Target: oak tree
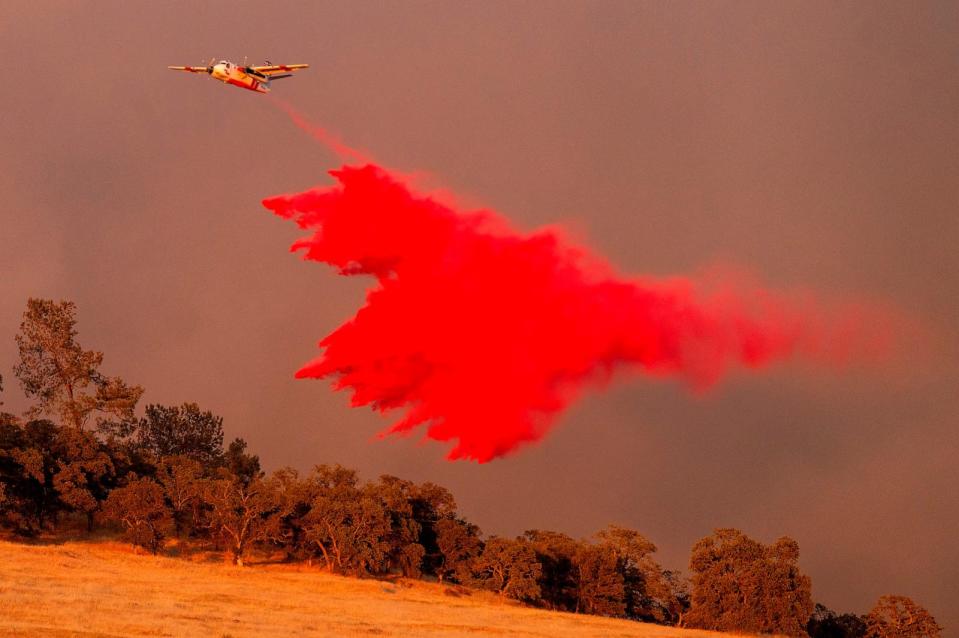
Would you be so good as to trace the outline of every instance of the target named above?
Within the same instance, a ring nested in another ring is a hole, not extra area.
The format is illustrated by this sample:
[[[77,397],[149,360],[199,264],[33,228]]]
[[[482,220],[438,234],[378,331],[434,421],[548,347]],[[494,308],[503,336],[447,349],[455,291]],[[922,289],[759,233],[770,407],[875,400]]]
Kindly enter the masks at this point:
[[[191,515],[195,514],[203,495],[204,486],[201,480],[205,470],[199,461],[184,455],[163,456],[156,465],[156,480],[161,487],[170,510],[174,526],[175,535],[179,538],[189,522],[195,529],[197,522],[194,518],[191,522]]]
[[[269,534],[269,541],[272,545],[285,551],[287,560],[303,559],[312,564],[313,553],[306,535],[306,519],[312,508],[314,499],[318,494],[318,485],[308,478],[301,478],[297,469],[285,467],[273,472],[267,480],[269,488],[274,492],[277,508]]]
[[[525,539],[510,539],[494,537],[486,542],[483,551],[471,564],[471,584],[494,591],[502,596],[520,600],[535,601],[540,595],[539,578],[541,574],[541,568],[532,545]]]
[[[937,638],[941,635],[942,629],[930,612],[908,597],[897,595],[886,595],[879,598],[874,608],[865,616],[866,632],[867,638]]]
[[[109,456],[94,436],[87,432],[71,428],[59,428],[58,444],[59,456],[56,472],[53,477],[53,483],[61,501],[74,511],[81,513],[86,517],[88,532],[93,530],[95,513],[108,496],[114,474],[114,467]]]
[[[811,595],[811,580],[798,569],[799,547],[794,540],[784,536],[768,547],[734,529],[717,529],[712,536],[701,539],[693,547],[690,563],[692,574],[691,607],[686,619],[689,626],[724,631],[740,631],[760,633],[776,633],[794,636],[806,636],[806,624],[813,610]]]
[[[385,572],[389,563],[393,522],[376,485],[368,484],[359,487],[356,472],[338,465],[332,466],[322,465],[315,468],[310,478],[316,491],[309,512],[304,518],[305,537],[323,558],[328,571],[350,572],[354,575]]]
[[[418,544],[423,548],[424,554],[422,562],[422,568],[424,572],[437,575],[441,568],[444,558],[438,544],[438,536],[437,525],[442,522],[454,519],[456,514],[456,502],[451,492],[442,486],[430,482],[426,482],[412,487],[409,498],[413,519],[419,526]]]
[[[113,468],[109,457],[91,434],[71,427],[61,427],[48,420],[30,420],[23,424],[13,422],[0,425],[0,479],[10,506],[16,510],[8,517],[23,532],[34,533],[56,524],[61,513],[73,511],[85,514],[89,528],[93,526],[93,516],[107,495],[113,475]]]
[[[436,522],[434,528],[439,557],[434,569],[440,582],[449,579],[461,584],[469,580],[469,566],[471,561],[480,554],[482,547],[479,527],[462,519],[445,517]]]
[[[537,560],[542,567],[538,583],[540,587],[540,604],[553,610],[575,611],[579,603],[579,575],[574,561],[584,543],[559,532],[535,529],[525,531],[524,536],[536,552]]]
[[[274,493],[259,476],[248,482],[224,469],[219,477],[206,483],[204,499],[210,506],[210,525],[211,533],[228,542],[232,563],[241,567],[251,544],[269,539],[272,522],[271,518],[279,509]]]
[[[679,624],[688,606],[688,594],[685,581],[676,573],[664,569],[652,556],[657,550],[656,546],[638,531],[616,525],[610,525],[594,536],[599,544],[610,549],[617,557],[624,584],[625,613],[628,617],[663,624]]]
[[[125,535],[133,545],[143,547],[156,554],[162,545],[166,529],[170,522],[170,513],[166,504],[162,488],[152,480],[141,477],[131,481],[128,485],[114,489],[104,504],[104,513],[108,519],[118,522],[123,526]]]
[[[576,553],[573,560],[577,583],[576,594],[576,612],[616,617],[623,616],[626,611],[624,578],[616,555],[608,545],[599,545],[583,544]]]
[[[425,550],[420,541],[422,526],[417,519],[414,509],[414,501],[418,493],[417,488],[413,482],[388,475],[382,475],[377,483],[371,484],[371,495],[378,499],[383,509],[389,514],[390,522],[389,531],[385,539],[388,546],[388,561],[391,568],[397,569],[406,577],[417,578],[421,576]]]

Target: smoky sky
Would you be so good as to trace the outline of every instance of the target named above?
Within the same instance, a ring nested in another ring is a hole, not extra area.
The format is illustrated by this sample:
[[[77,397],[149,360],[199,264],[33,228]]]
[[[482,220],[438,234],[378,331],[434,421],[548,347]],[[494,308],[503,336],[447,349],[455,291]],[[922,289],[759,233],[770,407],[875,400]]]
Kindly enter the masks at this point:
[[[195,402],[224,416],[228,435],[245,437],[269,468],[340,462],[372,478],[383,472],[448,486],[465,514],[489,533],[513,535],[534,527],[587,536],[611,521],[637,528],[659,545],[663,563],[685,569],[690,545],[715,527],[733,526],[767,542],[785,534],[798,539],[816,599],[837,610],[865,612],[882,593],[908,594],[929,607],[953,637],[959,624],[959,549],[958,400],[959,228],[959,7],[954,3],[641,3],[608,1],[529,3],[270,3],[228,3],[12,2],[0,23],[0,52],[7,65],[0,124],[0,359],[7,410],[25,407],[11,369],[17,355],[13,338],[29,295],[77,301],[81,343],[106,352],[104,370],[147,387],[146,402]],[[880,300],[908,312],[923,325],[924,346],[881,369],[813,370],[801,365],[781,366],[765,377],[737,376],[698,398],[669,381],[630,380],[578,403],[542,445],[486,465],[444,462],[438,450],[413,439],[371,441],[387,423],[375,413],[352,409],[322,382],[295,381],[292,372],[315,351],[315,340],[347,319],[363,301],[363,285],[291,257],[286,249],[298,232],[262,211],[261,198],[325,183],[337,161],[260,96],[164,67],[243,58],[312,64],[310,69],[273,85],[276,93],[300,111],[392,168],[421,173],[479,205],[498,209],[522,229],[560,222],[624,272],[669,275],[721,263],[742,266],[771,286]]]

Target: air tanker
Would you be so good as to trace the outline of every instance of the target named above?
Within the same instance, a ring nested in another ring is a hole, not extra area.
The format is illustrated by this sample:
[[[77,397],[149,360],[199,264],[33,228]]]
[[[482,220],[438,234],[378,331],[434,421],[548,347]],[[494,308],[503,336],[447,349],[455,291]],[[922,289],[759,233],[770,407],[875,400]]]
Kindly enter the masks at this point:
[[[266,93],[270,91],[270,84],[272,80],[291,77],[295,71],[308,68],[309,64],[273,64],[268,61],[266,65],[256,66],[240,65],[227,60],[221,60],[215,63],[213,59],[205,66],[169,66],[168,69],[196,73],[206,73],[212,78],[233,86],[261,93]]]

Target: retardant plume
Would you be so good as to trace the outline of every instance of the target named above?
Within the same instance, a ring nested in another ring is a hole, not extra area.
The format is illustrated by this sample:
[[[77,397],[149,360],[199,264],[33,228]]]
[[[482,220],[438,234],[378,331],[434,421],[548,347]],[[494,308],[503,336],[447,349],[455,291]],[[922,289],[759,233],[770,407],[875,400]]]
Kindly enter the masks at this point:
[[[267,94],[269,100],[287,115],[296,126],[309,134],[318,142],[332,151],[343,161],[351,161],[365,164],[371,162],[372,158],[363,152],[353,148],[343,142],[340,138],[330,131],[311,122],[298,111],[289,103],[273,95]]]
[[[335,378],[334,388],[353,390],[352,405],[404,413],[385,433],[406,433],[422,425],[428,438],[453,443],[449,458],[488,461],[543,437],[559,415],[589,385],[602,386],[616,369],[682,377],[694,388],[708,387],[734,367],[759,368],[798,354],[831,364],[879,346],[881,334],[864,329],[877,323],[865,310],[824,312],[809,298],[792,298],[720,280],[707,283],[684,279],[621,278],[602,259],[564,239],[555,228],[522,235],[492,211],[461,212],[451,205],[417,193],[381,167],[369,165],[330,171],[338,185],[265,199],[264,206],[312,233],[294,243],[291,250],[304,252],[304,258],[330,264],[346,275],[369,275],[375,278],[362,309],[319,343],[324,353],[298,370],[296,377]]]

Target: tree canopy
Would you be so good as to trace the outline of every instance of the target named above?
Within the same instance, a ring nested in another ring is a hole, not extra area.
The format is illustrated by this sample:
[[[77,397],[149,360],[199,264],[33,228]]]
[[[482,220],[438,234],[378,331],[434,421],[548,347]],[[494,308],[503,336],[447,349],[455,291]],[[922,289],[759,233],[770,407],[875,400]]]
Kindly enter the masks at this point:
[[[83,349],[76,339],[76,305],[72,302],[30,298],[16,340],[19,352],[19,363],[13,368],[26,396],[36,402],[27,415],[31,417],[44,415],[61,418],[62,422],[82,430],[93,413],[123,419],[130,419],[143,390],[140,386],[128,386],[121,378],[104,376],[99,369],[103,360],[102,352]]]
[[[151,404],[146,407],[145,416],[138,421],[135,438],[138,445],[156,458],[172,456],[183,456],[207,465],[219,463],[223,456],[223,419],[209,411],[202,411],[196,403],[185,403],[180,406],[166,406]]]
[[[886,595],[880,597],[873,609],[865,616],[866,632],[867,638],[937,638],[941,635],[942,629],[930,612],[908,597],[899,595]]]
[[[713,535],[702,539],[694,545],[690,561],[692,576],[691,607],[686,619],[689,626],[722,631],[738,630],[759,633],[774,633],[796,636],[805,635],[807,622],[813,610],[811,595],[811,580],[798,569],[799,547],[794,540],[784,536],[768,547],[733,528],[716,529]]]

